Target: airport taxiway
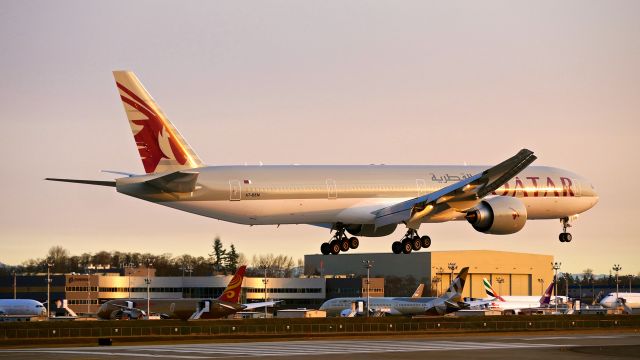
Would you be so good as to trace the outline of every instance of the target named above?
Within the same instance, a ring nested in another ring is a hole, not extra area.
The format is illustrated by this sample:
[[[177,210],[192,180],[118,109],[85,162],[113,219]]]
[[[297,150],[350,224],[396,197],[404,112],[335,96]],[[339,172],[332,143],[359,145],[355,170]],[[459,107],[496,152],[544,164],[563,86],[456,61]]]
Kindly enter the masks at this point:
[[[13,349],[0,349],[0,359],[15,359],[107,359],[116,357],[122,359],[160,358],[165,359],[196,359],[269,358],[306,359],[310,360],[331,358],[336,360],[381,359],[422,359],[426,357],[454,359],[480,359],[513,358],[517,356],[518,360],[548,358],[575,359],[603,358],[640,358],[640,332],[603,331],[599,332],[561,334],[555,333],[533,334],[523,333],[507,335],[491,335],[471,334],[460,336],[369,339],[365,338],[351,339],[274,341],[266,342],[228,342],[157,344],[92,347],[48,347]]]

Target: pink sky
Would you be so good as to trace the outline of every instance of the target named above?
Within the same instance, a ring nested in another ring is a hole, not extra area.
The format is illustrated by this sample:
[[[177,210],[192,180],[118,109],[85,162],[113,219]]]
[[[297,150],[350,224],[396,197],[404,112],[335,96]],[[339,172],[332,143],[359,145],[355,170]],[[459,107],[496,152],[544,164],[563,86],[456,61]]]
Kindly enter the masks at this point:
[[[0,210],[0,262],[16,264],[30,257],[42,257],[51,245],[62,245],[75,254],[107,250],[206,255],[216,235],[250,257],[257,253],[285,253],[296,258],[319,251],[320,243],[329,239],[329,231],[308,226],[246,227],[188,214],[118,195],[112,189],[45,182],[44,177],[111,179],[102,169],[143,172],[111,75],[112,69],[133,69],[197,152],[208,164],[372,164],[495,164],[525,146],[538,154],[537,163],[565,168],[589,178],[597,187],[601,203],[581,217],[571,230],[575,238],[571,244],[558,243],[559,221],[530,221],[522,232],[509,236],[483,235],[463,222],[425,226],[420,230],[432,235],[432,250],[487,249],[554,254],[565,270],[579,272],[588,267],[605,274],[615,262],[622,265],[624,274],[640,272],[638,228],[635,217],[640,198],[636,183],[640,177],[638,150],[640,114],[640,3],[632,1],[604,2],[600,1],[464,2],[312,2],[108,1],[8,1],[0,8],[0,116],[5,134],[0,145],[5,160],[0,181],[4,190]],[[391,242],[402,237],[402,230],[387,238],[363,238],[358,252],[389,252]]]

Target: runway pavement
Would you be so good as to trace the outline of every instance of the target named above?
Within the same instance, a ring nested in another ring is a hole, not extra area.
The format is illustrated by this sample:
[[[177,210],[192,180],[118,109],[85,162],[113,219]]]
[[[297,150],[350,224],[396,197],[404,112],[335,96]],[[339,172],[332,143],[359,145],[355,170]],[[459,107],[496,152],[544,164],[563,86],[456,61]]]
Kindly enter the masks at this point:
[[[634,333],[601,332],[601,333],[558,335],[535,335],[489,336],[475,335],[452,337],[371,340],[365,339],[331,340],[302,340],[263,342],[206,343],[190,344],[186,343],[96,347],[71,347],[7,349],[0,350],[0,359],[106,359],[116,357],[120,359],[160,358],[181,359],[216,359],[264,357],[268,358],[309,359],[381,359],[421,359],[428,358],[467,359],[471,358],[486,359],[504,358],[533,359],[539,360],[541,356],[565,359],[606,358],[640,358],[640,334]]]

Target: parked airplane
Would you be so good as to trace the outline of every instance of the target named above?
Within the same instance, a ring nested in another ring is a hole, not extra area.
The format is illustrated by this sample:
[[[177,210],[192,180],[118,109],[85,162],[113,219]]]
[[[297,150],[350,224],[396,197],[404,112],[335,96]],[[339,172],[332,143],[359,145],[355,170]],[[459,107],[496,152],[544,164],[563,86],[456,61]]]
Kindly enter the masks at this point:
[[[443,315],[447,313],[457,311],[467,307],[461,298],[469,268],[465,266],[451,284],[447,292],[439,297],[373,297],[369,298],[369,309],[363,309],[375,314],[412,316],[415,315]],[[350,316],[354,315],[353,304],[362,303],[366,304],[367,299],[360,297],[357,298],[334,298],[323,303],[320,309],[326,311],[328,316]]]
[[[114,77],[146,174],[142,175],[120,172],[113,172],[125,176],[112,181],[100,181],[51,178],[47,180],[115,187],[118,192],[158,204],[204,216],[246,225],[307,224],[329,228],[334,234],[330,241],[322,244],[321,252],[326,255],[357,248],[360,242],[355,236],[379,237],[392,234],[399,224],[408,227],[405,236],[391,245],[394,253],[407,253],[429,247],[431,242],[430,236],[419,236],[417,231],[422,223],[434,223],[466,219],[477,231],[488,234],[512,234],[520,231],[529,219],[560,219],[563,230],[559,237],[561,242],[571,242],[572,236],[566,231],[572,220],[598,203],[598,196],[591,182],[583,177],[563,169],[548,167],[528,167],[537,158],[530,150],[524,149],[496,166],[440,166],[376,165],[352,166],[206,166],[165,115],[134,74],[128,71],[114,71]]]
[[[168,319],[192,320],[199,319],[212,319],[224,317],[242,311],[270,306],[274,306],[277,301],[243,304],[238,303],[241,291],[241,286],[246,268],[246,266],[240,266],[222,294],[217,299],[154,299],[150,300],[151,313],[159,314],[161,318]],[[108,301],[101,305],[97,314],[99,318],[105,320],[122,318],[131,319],[139,319],[150,313],[146,307],[147,299],[119,299]]]
[[[26,316],[43,317],[47,315],[47,311],[44,305],[38,301],[30,299],[0,299],[0,317],[22,317]]]
[[[485,278],[483,278],[483,284],[488,297],[484,299],[468,301],[469,307],[472,308],[486,308],[499,310],[506,314],[518,314],[523,310],[540,308],[549,306],[551,300],[551,296],[554,288],[554,281],[550,284],[541,297],[535,296],[501,296],[494,290],[490,282]],[[556,297],[558,300],[560,297]]]
[[[600,302],[601,305],[608,308],[615,308],[621,303],[632,309],[640,308],[640,293],[628,293],[621,292],[617,293],[611,293],[605,296]],[[620,299],[620,301],[617,300]]]

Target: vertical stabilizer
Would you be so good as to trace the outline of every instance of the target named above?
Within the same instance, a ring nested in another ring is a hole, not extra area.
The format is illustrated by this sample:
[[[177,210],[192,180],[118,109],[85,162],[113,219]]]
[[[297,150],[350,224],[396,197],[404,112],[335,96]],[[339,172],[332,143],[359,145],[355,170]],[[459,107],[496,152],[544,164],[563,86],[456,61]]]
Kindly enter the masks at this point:
[[[146,173],[156,173],[182,170],[200,167],[204,164],[165,115],[155,101],[147,91],[133,72],[129,71],[113,71],[114,78],[129,121],[139,154]]]
[[[555,282],[551,282],[551,283],[548,287],[544,293],[541,297],[539,301],[540,302],[540,306],[549,305],[550,303],[551,296],[553,291]]]
[[[246,266],[242,266],[238,268],[235,274],[227,286],[224,291],[217,300],[229,302],[238,303],[240,297],[241,291],[241,287],[243,280],[246,268]]]
[[[442,296],[449,301],[458,302],[462,301],[462,294],[468,273],[468,267],[464,267],[460,272],[457,277],[453,280],[447,292]]]
[[[489,297],[497,299],[502,302],[505,302],[504,298],[501,297],[493,288],[490,282],[485,278],[483,278],[483,283],[485,290],[486,293]]]

